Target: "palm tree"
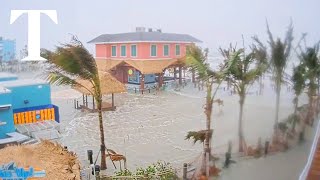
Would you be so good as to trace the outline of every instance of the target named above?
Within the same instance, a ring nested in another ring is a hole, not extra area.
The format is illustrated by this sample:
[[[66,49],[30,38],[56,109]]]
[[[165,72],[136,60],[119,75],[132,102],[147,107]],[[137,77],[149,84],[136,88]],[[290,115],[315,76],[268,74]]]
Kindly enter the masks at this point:
[[[298,121],[299,120],[297,112],[298,111],[299,97],[303,91],[305,87],[305,82],[306,80],[304,75],[305,73],[305,69],[303,65],[304,64],[299,64],[299,65],[293,68],[293,74],[291,78],[292,84],[293,82],[293,88],[295,96],[293,100],[294,106],[294,111],[292,124],[291,131],[294,132],[295,132],[295,128],[296,124]]]
[[[94,58],[78,39],[75,37],[73,37],[71,42],[57,47],[56,51],[52,52],[48,50],[44,50],[43,55],[48,61],[50,67],[47,70],[47,79],[51,84],[60,85],[64,85],[79,86],[85,88],[94,97],[97,104],[99,123],[100,132],[101,164],[101,169],[104,170],[106,169],[106,149],[105,145],[104,132],[102,112],[102,97],[100,80],[97,66]],[[75,80],[79,78],[89,81],[93,85],[93,90],[87,88]]]
[[[186,59],[187,63],[196,73],[198,77],[197,78],[203,82],[206,88],[206,102],[205,106],[206,124],[206,130],[202,130],[198,132],[189,132],[186,139],[194,138],[196,143],[197,139],[203,142],[204,140],[204,159],[202,165],[202,171],[206,171],[205,170],[208,165],[206,161],[208,158],[210,162],[211,154],[211,147],[210,142],[212,135],[211,123],[212,109],[213,104],[215,96],[218,90],[221,83],[225,78],[229,67],[232,60],[227,64],[224,65],[219,72],[215,72],[210,68],[210,64],[207,62],[208,58],[208,49],[203,50],[196,46],[192,46],[188,48],[187,53]],[[213,89],[213,84],[218,83],[218,87],[215,89]]]
[[[315,111],[315,103],[314,99],[317,95],[316,93],[318,85],[316,81],[318,77],[320,67],[319,56],[318,58],[319,50],[319,43],[318,43],[312,47],[305,48],[307,49],[305,50],[301,50],[301,53],[299,54],[299,58],[304,68],[304,75],[308,82],[306,85],[308,89],[309,106],[307,115],[306,120],[306,122],[311,124],[312,125],[314,119]]]
[[[258,80],[265,71],[267,66],[266,59],[266,54],[261,50],[256,48],[252,48],[252,50],[249,54],[245,54],[245,49],[237,49],[231,45],[229,49],[224,50],[220,48],[221,53],[227,63],[232,60],[235,61],[230,68],[227,74],[227,79],[231,84],[234,88],[239,96],[239,103],[240,107],[239,116],[239,123],[238,127],[239,139],[239,152],[244,152],[245,140],[243,132],[243,109],[247,92],[251,85]]]
[[[288,63],[292,45],[293,37],[293,28],[292,24],[290,24],[286,33],[286,38],[282,41],[280,38],[274,39],[269,27],[268,22],[267,24],[267,31],[269,38],[268,45],[269,43],[270,49],[270,53],[268,54],[269,64],[272,72],[273,78],[274,84],[275,82],[276,100],[276,106],[275,121],[274,125],[275,131],[275,139],[273,140],[277,141],[277,136],[279,117],[279,112],[280,98],[281,88],[282,84],[286,82],[285,75],[285,70],[287,66]],[[257,42],[261,49],[264,49],[265,52],[267,52],[267,48],[263,44],[257,37],[252,38]]]

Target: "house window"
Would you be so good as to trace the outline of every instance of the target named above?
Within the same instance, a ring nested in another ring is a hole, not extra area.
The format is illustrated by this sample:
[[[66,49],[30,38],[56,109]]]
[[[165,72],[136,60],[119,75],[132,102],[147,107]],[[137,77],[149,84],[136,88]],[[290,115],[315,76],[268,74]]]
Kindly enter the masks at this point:
[[[176,55],[179,56],[180,54],[180,45],[177,44],[176,47],[175,51],[176,49]]]
[[[136,57],[137,55],[137,45],[131,45],[131,55],[132,57]]]
[[[163,55],[165,56],[169,56],[169,45],[164,45],[163,50]]]
[[[117,56],[116,47],[117,46],[111,46],[111,55],[112,57],[116,57]]]
[[[126,56],[126,45],[121,45],[121,56],[124,57]]]
[[[155,45],[151,45],[151,56],[153,57],[157,56],[157,46]]]

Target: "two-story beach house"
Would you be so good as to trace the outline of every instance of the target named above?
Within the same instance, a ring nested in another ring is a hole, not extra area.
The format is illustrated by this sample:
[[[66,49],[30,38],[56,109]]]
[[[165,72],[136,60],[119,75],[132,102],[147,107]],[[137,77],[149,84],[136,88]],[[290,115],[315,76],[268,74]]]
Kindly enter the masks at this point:
[[[157,81],[159,86],[161,87],[163,80],[163,72],[169,68],[173,68],[176,76],[177,67],[179,71],[179,81],[181,84],[181,69],[184,64],[187,47],[201,41],[191,36],[186,34],[164,33],[159,30],[154,31],[150,28],[146,32],[146,28],[138,27],[135,32],[112,34],[103,34],[88,42],[95,44],[95,54],[99,70],[108,71],[122,83],[136,84],[140,84],[140,89],[144,89],[144,85],[147,83],[153,83]]]

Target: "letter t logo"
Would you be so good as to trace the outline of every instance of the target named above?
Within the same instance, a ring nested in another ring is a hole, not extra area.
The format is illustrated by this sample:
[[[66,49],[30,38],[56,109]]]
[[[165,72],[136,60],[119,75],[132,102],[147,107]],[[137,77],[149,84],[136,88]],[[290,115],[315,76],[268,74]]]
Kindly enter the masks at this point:
[[[58,23],[56,10],[13,10],[12,9],[11,14],[10,24],[13,24],[17,18],[19,18],[22,14],[27,13],[28,15],[28,56],[25,58],[21,60],[23,61],[42,61],[47,60],[40,56],[40,17],[41,13],[45,14],[56,24]]]

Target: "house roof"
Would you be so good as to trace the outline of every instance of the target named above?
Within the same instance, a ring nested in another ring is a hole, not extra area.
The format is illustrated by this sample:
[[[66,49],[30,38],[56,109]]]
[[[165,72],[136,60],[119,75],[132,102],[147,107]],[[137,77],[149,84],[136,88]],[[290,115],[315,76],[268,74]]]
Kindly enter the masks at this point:
[[[199,42],[203,42],[191,36],[186,34],[162,33],[163,32],[161,32],[133,32],[129,33],[109,34],[103,34],[99,36],[88,42],[89,43],[104,43],[125,42],[186,42],[190,43],[190,42],[194,43]]]
[[[0,79],[3,78],[13,78],[11,77],[16,78],[17,78],[17,75],[5,72],[0,72]]]
[[[181,57],[183,58],[173,59],[169,58],[161,59],[138,59],[140,60],[134,59],[127,59],[123,60],[113,59],[101,59],[97,58],[96,60],[97,66],[100,71],[109,71],[113,68],[117,66],[122,64],[126,64],[140,71],[141,73],[146,74],[162,73],[165,68],[167,68],[172,65],[176,65],[185,64],[185,57]]]
[[[99,71],[99,75],[101,87],[101,91],[102,95],[105,95],[115,93],[121,93],[126,92],[126,90],[125,86],[110,74],[107,72]],[[83,86],[76,85],[72,88],[84,94],[89,94],[90,96],[90,92],[94,92],[94,89],[92,84],[90,81],[82,79],[80,79],[80,78],[76,80],[78,83],[82,85]]]

